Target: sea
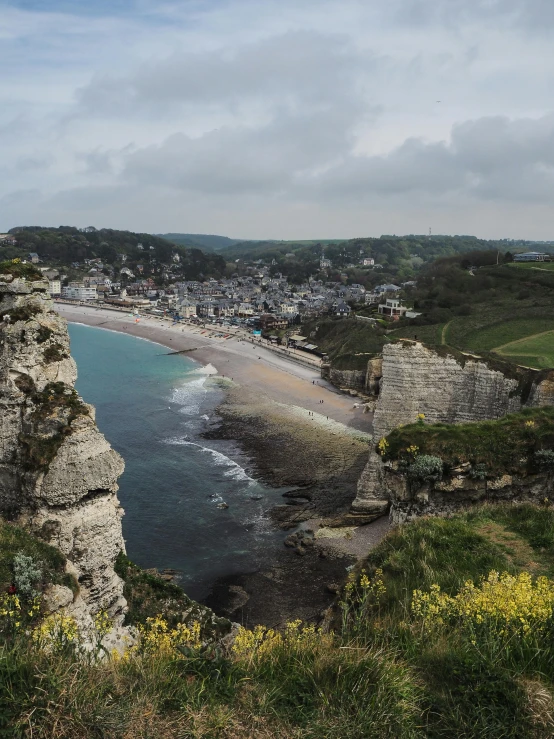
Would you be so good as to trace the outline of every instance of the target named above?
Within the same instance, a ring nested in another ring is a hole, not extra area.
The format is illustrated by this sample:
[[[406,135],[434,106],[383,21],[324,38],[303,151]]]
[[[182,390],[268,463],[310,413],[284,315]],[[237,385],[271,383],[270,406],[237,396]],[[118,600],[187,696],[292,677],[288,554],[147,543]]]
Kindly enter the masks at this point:
[[[273,560],[277,549],[282,546],[282,535],[273,528],[266,512],[281,500],[283,490],[268,487],[254,478],[238,445],[227,441],[206,441],[201,435],[217,421],[216,408],[223,398],[223,390],[212,380],[216,368],[202,366],[185,355],[171,355],[166,347],[140,338],[80,324],[69,324],[71,351],[78,368],[77,390],[84,400],[95,405],[98,428],[125,460],[125,471],[119,481],[119,497],[124,509],[123,532],[128,556],[141,567],[176,570],[176,580],[193,599],[201,600],[207,596],[216,580],[230,575],[254,572]]]

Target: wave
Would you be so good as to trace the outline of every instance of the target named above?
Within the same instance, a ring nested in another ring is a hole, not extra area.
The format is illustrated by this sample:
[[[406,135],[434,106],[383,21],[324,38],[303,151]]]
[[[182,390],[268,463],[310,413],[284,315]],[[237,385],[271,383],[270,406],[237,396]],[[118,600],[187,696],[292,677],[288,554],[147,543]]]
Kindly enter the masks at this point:
[[[205,384],[207,377],[206,375],[186,382],[182,385],[174,389],[171,398],[171,402],[181,406],[181,412],[187,415],[199,416],[201,405],[205,398],[208,392]]]
[[[237,463],[219,451],[206,447],[181,437],[182,438],[173,438],[165,440],[164,443],[174,445],[193,446],[197,448],[203,453],[208,453],[212,455],[212,460],[214,465],[228,468],[223,474],[228,477],[234,480],[251,484],[256,484],[256,481],[248,475],[244,469]]]
[[[199,374],[208,376],[217,374],[218,370],[210,363],[209,364],[196,368],[190,372],[193,374]]]

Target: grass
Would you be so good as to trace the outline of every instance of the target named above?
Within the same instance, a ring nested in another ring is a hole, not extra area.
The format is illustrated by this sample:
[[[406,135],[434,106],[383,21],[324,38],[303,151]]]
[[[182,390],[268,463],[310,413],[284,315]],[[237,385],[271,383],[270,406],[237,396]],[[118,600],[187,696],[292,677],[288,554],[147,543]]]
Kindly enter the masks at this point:
[[[530,366],[540,369],[546,369],[554,367],[554,328],[547,330],[543,333],[514,341],[497,348],[495,351],[503,357],[511,359],[516,362],[523,364],[525,362]]]
[[[523,475],[538,471],[533,457],[536,450],[554,448],[554,407],[526,409],[517,414],[510,414],[498,420],[455,424],[433,424],[417,423],[399,427],[387,436],[386,460],[408,460],[407,449],[415,444],[419,455],[439,456],[448,469],[469,462],[472,466],[485,465],[488,477],[508,473]]]
[[[234,652],[137,653],[122,661],[80,662],[70,651],[63,654],[37,652],[26,639],[0,650],[0,736],[58,739],[137,739],[145,737],[215,739],[332,739],[403,738],[518,739],[551,739],[554,731],[554,648],[551,640],[544,640],[539,651],[519,657],[517,652],[492,652],[484,641],[473,645],[457,626],[446,624],[430,637],[411,613],[412,592],[439,585],[446,594],[455,595],[468,579],[476,583],[494,569],[515,575],[530,568],[535,575],[552,575],[554,560],[554,510],[523,505],[479,507],[450,519],[421,519],[393,530],[365,559],[341,596],[346,607],[334,609],[335,635],[294,627],[279,636],[263,630],[245,633]],[[174,587],[160,583],[161,600],[151,589],[159,585],[122,557],[117,568],[150,604],[136,619],[144,618],[155,599],[162,608],[175,596]],[[384,593],[375,599],[359,577],[362,568],[374,583],[381,579]]]
[[[58,739],[137,739],[146,737],[216,739],[332,739],[403,738],[518,739],[551,739],[554,731],[554,646],[547,638],[537,652],[520,657],[516,652],[492,652],[484,642],[473,645],[458,627],[446,624],[430,637],[411,613],[412,592],[439,585],[446,594],[455,595],[468,579],[476,583],[493,569],[515,575],[530,568],[535,575],[552,575],[554,560],[554,510],[523,505],[480,507],[450,519],[421,519],[393,530],[358,568],[342,598],[347,610],[335,607],[335,635],[294,627],[280,636],[259,630],[238,643],[236,651],[187,654],[137,653],[122,661],[81,662],[71,654],[39,653],[26,640],[0,651],[0,736]],[[123,558],[118,565],[143,594],[151,576],[141,580],[140,571]],[[376,583],[380,577],[385,593],[377,597],[366,597],[372,586],[362,587],[361,568]],[[174,595],[172,588],[163,583],[164,598]]]
[[[554,271],[554,262],[529,262],[525,263],[519,262],[514,262],[507,265],[510,269],[527,270]]]
[[[42,273],[33,264],[27,263],[22,263],[17,257],[16,259],[0,261],[0,275],[12,274],[11,275],[16,278],[23,277],[30,280],[44,280]]]

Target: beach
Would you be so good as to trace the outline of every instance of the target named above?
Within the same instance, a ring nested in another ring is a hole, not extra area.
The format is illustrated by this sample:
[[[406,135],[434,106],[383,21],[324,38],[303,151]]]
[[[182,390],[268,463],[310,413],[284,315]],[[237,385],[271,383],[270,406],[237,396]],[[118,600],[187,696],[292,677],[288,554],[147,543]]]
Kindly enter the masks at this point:
[[[355,400],[339,392],[329,383],[321,379],[318,366],[311,367],[288,359],[257,343],[252,344],[244,339],[231,337],[227,339],[216,337],[227,332],[215,327],[202,328],[180,323],[173,325],[169,319],[141,316],[139,323],[126,312],[120,312],[103,308],[56,303],[56,310],[69,321],[121,332],[148,339],[163,345],[172,351],[186,351],[189,357],[204,365],[213,364],[220,377],[229,379],[237,385],[248,390],[252,397],[264,397],[275,402],[299,407],[353,428],[370,433],[372,416],[355,407]]]
[[[381,539],[389,528],[385,518],[370,525],[340,528],[340,516],[346,516],[356,492],[356,484],[367,461],[372,417],[355,398],[341,392],[322,379],[318,366],[288,358],[258,343],[252,344],[245,333],[223,339],[226,330],[210,326],[206,328],[143,315],[138,321],[127,313],[101,308],[57,303],[56,308],[68,321],[120,332],[159,343],[162,353],[181,352],[210,370],[210,381],[224,391],[224,398],[204,435],[205,439],[225,439],[237,442],[252,465],[251,474],[274,487],[288,488],[282,503],[267,511],[275,526],[283,530],[283,542],[293,532],[305,538],[295,546],[284,546],[272,566],[261,571],[228,577],[216,582],[207,602],[215,611],[247,624],[260,623],[278,625],[292,618],[317,619],[334,598],[332,585],[343,580],[347,569]]]

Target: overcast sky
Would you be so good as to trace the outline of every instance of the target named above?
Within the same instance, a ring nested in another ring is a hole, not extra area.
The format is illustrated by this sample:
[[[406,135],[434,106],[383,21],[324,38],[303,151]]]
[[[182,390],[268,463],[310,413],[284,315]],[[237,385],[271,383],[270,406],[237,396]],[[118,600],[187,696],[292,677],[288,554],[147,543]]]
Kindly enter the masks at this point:
[[[19,225],[91,225],[154,232],[180,231],[223,234],[239,238],[331,238],[426,232],[469,234],[485,237],[554,239],[554,0],[149,0],[0,0],[0,231]]]

